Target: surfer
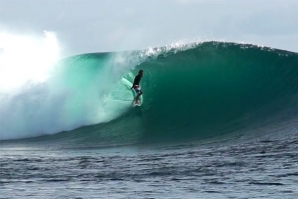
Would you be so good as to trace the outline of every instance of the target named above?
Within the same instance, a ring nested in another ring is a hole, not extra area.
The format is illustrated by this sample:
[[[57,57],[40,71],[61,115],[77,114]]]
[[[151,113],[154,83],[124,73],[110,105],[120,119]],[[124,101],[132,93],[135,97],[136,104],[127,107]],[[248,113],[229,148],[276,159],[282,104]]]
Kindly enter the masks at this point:
[[[134,102],[138,104],[140,104],[140,97],[143,93],[141,89],[140,84],[141,79],[143,76],[143,70],[140,70],[138,74],[135,78],[132,86],[131,89],[133,88],[137,94],[137,96],[135,98]]]

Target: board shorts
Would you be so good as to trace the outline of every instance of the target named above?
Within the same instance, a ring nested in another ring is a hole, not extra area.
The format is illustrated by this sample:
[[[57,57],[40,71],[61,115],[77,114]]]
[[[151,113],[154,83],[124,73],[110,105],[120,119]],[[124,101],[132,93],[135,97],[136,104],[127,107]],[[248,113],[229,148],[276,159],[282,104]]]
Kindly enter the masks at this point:
[[[143,93],[141,89],[141,86],[137,85],[136,86],[135,84],[134,89],[137,94],[141,93],[142,94]]]

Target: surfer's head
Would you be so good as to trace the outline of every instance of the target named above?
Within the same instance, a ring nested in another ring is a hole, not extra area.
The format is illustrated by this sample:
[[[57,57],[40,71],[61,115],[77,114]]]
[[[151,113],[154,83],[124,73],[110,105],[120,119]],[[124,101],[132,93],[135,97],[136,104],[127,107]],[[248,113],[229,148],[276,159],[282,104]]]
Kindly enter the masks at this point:
[[[143,77],[143,70],[139,70],[139,75],[142,75]]]

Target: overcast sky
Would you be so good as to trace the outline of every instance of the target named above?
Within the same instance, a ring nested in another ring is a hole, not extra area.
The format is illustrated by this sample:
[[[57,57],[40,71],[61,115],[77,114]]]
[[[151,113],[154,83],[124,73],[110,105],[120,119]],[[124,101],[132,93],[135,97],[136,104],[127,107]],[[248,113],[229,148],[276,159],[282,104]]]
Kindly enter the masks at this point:
[[[0,0],[0,31],[6,31],[19,34],[43,34],[44,30],[56,32],[59,41],[67,47],[68,53],[75,54],[94,52],[128,50],[167,45],[180,41],[187,42],[196,41],[217,40],[258,44],[298,52],[298,0]]]

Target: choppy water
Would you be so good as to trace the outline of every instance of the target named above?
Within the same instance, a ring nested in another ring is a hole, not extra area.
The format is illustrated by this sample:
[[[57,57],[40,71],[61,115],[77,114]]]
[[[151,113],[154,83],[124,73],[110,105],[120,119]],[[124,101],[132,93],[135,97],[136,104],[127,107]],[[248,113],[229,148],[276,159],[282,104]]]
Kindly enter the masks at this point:
[[[297,169],[298,163],[298,143],[297,134],[289,134],[275,139],[263,139],[245,141],[237,140],[218,143],[199,145],[192,143],[174,146],[158,145],[154,147],[134,146],[108,149],[56,150],[47,147],[37,146],[29,147],[25,145],[13,146],[9,144],[2,144],[0,154],[1,158],[0,169],[0,198],[296,198],[298,194],[298,173]]]

